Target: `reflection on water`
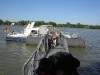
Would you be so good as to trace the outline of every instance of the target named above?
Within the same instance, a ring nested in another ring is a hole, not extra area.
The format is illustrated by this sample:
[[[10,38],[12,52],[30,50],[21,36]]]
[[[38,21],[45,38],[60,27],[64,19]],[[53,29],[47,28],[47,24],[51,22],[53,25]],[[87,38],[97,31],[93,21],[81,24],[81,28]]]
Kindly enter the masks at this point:
[[[17,32],[17,30],[20,31],[24,28],[21,27],[9,26],[0,26],[0,75],[21,75],[22,67],[23,65],[33,52],[36,48],[38,46],[28,45],[24,44],[26,43],[20,42],[15,42],[7,41],[6,43],[5,38],[7,34],[8,33],[4,33],[3,30],[3,29],[7,27],[11,29],[15,29]],[[69,48],[69,50],[73,55],[74,56],[79,59],[81,63],[80,64],[80,68],[79,66],[78,70],[81,75],[100,75],[100,50],[99,52],[100,48],[100,30],[80,29],[76,29],[66,28],[65,31],[70,32],[71,32],[71,34],[75,32],[78,32],[80,36],[81,36],[85,39],[85,43],[86,47],[84,48]]]
[[[69,48],[70,51],[73,54],[74,57],[78,58],[80,60],[80,67],[78,68],[78,71],[81,75],[100,75],[100,59],[98,58],[98,56],[100,57],[100,55],[98,55],[98,53],[95,52],[93,52],[93,55],[91,53],[87,53],[88,50],[86,51],[86,49],[85,48]],[[91,49],[92,50],[92,49]],[[89,52],[90,52],[90,51]],[[92,51],[91,51],[92,52]],[[100,53],[99,54],[100,54]]]

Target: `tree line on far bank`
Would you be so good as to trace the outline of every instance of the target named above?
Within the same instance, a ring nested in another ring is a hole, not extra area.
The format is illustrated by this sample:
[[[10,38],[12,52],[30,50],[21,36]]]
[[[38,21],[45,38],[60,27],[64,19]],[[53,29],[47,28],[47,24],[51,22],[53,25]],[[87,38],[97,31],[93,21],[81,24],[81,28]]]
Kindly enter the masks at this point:
[[[74,28],[79,28],[92,29],[100,29],[100,26],[98,25],[85,25],[80,23],[74,24],[69,23],[71,22],[66,22],[66,24],[58,24],[54,22],[50,21],[50,22],[39,21],[35,21],[35,26],[45,25],[49,25],[47,26],[52,25],[54,27],[61,27]],[[12,22],[8,21],[9,20],[3,21],[1,18],[0,20],[0,25],[12,25],[10,24],[14,23],[15,27],[16,25],[19,26],[23,26],[28,24],[29,22],[29,20],[25,20],[27,21],[23,20],[17,22]]]

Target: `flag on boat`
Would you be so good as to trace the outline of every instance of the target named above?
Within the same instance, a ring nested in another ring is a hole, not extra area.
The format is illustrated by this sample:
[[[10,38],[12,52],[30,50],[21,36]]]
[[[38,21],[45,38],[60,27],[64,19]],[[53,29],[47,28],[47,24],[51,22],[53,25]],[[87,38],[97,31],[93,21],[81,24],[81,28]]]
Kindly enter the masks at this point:
[[[10,29],[6,28],[5,27],[4,32],[8,32],[9,30]]]

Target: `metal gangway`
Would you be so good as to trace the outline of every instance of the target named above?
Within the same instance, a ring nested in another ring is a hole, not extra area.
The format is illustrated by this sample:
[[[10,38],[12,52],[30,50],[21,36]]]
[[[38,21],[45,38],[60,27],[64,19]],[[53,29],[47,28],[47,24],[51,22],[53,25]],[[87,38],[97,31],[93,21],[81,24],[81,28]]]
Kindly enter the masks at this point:
[[[49,49],[48,44],[48,36],[46,33],[46,35],[42,37],[36,49],[30,57],[25,63],[22,68],[22,75],[36,75],[36,72],[39,64],[39,60],[42,58],[46,58],[50,55],[52,55],[52,54],[60,51],[64,51],[68,53],[69,53],[67,42],[66,37],[63,35],[62,34],[59,38],[58,36],[58,46],[54,48]]]

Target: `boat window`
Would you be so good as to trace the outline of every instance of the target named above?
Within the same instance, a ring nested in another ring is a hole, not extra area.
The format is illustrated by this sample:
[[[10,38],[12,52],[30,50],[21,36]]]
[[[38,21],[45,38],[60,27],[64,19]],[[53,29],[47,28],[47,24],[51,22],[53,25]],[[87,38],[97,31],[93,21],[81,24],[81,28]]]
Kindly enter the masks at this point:
[[[33,30],[32,29],[31,34],[37,34],[37,30]]]

